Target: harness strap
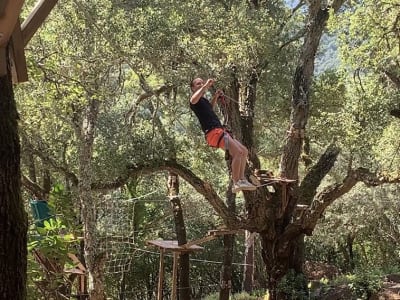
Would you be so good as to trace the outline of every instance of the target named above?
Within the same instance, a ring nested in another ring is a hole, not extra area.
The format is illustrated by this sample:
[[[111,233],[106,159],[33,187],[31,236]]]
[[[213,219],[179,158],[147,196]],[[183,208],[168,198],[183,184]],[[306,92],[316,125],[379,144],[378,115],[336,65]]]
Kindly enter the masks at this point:
[[[218,149],[220,145],[220,144],[224,137],[226,133],[224,132],[226,131],[224,131],[219,138],[217,144]]]

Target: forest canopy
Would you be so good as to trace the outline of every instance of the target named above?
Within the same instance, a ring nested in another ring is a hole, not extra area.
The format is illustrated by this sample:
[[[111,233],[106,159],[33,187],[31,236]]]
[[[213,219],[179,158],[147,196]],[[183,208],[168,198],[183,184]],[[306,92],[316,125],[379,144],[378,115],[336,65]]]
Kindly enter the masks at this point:
[[[29,238],[31,249],[39,249],[47,255],[67,261],[65,253],[80,253],[90,277],[98,286],[89,285],[90,299],[118,299],[152,299],[157,289],[158,255],[146,246],[148,240],[176,240],[177,233],[175,204],[170,198],[179,197],[188,241],[203,237],[209,230],[224,227],[256,233],[253,289],[274,293],[292,270],[299,271],[305,260],[333,264],[343,273],[358,274],[371,268],[382,274],[399,270],[400,232],[398,195],[400,178],[400,120],[389,112],[400,108],[399,4],[395,1],[238,1],[172,1],[74,0],[59,2],[25,49],[30,81],[14,86],[19,115],[23,194],[27,208],[31,199],[47,200],[60,222],[47,224],[42,234],[55,237],[56,242],[45,239],[40,243],[35,238],[38,228],[30,226]],[[207,146],[196,118],[189,108],[190,82],[197,77],[216,79],[215,89],[224,89],[227,103],[218,105],[218,115],[250,151],[246,173],[249,177],[257,170],[269,170],[277,177],[291,178],[295,182],[265,186],[254,192],[230,194],[230,177],[223,153]],[[204,263],[191,262],[192,297],[199,298],[219,291],[220,269],[218,264],[224,256],[224,239],[216,239],[195,256]],[[31,250],[29,258],[28,292],[32,300],[62,292],[45,282]],[[245,279],[244,256],[248,253],[243,236],[237,235],[232,247],[234,253],[230,293],[240,292]],[[173,193],[170,180],[172,173],[180,177],[178,193]],[[35,1],[26,1],[21,17],[25,17],[33,8]],[[299,215],[299,205],[307,206],[306,212]],[[74,237],[84,237],[84,246]],[[72,234],[61,238],[63,231]]]

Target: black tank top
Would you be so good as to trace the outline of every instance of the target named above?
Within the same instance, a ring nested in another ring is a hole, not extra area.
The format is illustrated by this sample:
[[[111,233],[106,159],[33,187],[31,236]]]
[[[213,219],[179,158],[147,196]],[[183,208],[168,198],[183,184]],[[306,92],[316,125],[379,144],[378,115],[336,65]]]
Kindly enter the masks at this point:
[[[199,101],[195,104],[190,103],[190,108],[192,109],[199,120],[202,129],[204,133],[206,133],[212,129],[216,128],[220,128],[223,126],[222,125],[218,117],[214,111],[211,104],[206,98],[202,97],[201,97]]]

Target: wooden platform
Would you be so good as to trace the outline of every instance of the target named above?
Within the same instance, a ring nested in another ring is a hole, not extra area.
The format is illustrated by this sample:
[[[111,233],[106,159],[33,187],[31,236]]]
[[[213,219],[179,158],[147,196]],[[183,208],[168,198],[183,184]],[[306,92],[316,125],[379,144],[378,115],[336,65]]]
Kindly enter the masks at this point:
[[[164,256],[165,252],[172,252],[173,254],[172,292],[171,299],[176,300],[177,298],[177,287],[178,265],[178,261],[181,254],[194,252],[198,251],[202,251],[204,248],[194,244],[189,246],[185,245],[180,246],[176,240],[150,240],[146,242],[149,245],[154,246],[158,248],[160,253],[160,258],[159,273],[157,293],[157,300],[162,300],[163,298],[164,267]]]
[[[244,232],[244,230],[230,230],[226,228],[220,228],[213,230],[209,230],[206,236],[202,238],[191,241],[183,245],[178,245],[178,242],[175,240],[150,240],[145,243],[149,245],[157,247],[160,252],[160,260],[159,273],[157,293],[157,300],[162,300],[163,298],[164,265],[164,254],[169,251],[173,253],[173,264],[172,285],[172,289],[171,300],[177,300],[177,282],[178,264],[179,256],[183,253],[189,253],[198,251],[202,251],[204,248],[197,245],[217,238],[217,237],[229,234],[234,234]]]
[[[298,181],[295,179],[291,179],[280,177],[274,177],[272,171],[266,170],[254,170],[254,175],[250,175],[250,181],[255,185],[259,187],[260,186],[264,186],[276,184],[285,184],[292,183]]]

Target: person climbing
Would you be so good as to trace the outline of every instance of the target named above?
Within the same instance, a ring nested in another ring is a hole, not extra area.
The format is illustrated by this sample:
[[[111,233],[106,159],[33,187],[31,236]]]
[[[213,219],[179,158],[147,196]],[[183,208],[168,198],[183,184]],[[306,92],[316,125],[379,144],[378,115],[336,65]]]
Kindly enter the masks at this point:
[[[215,82],[215,79],[209,79],[204,83],[203,78],[195,78],[191,83],[190,87],[192,92],[192,95],[190,99],[190,107],[198,118],[202,129],[205,134],[207,144],[212,147],[224,149],[228,151],[232,158],[231,166],[233,183],[232,192],[236,193],[242,190],[255,190],[256,186],[252,184],[246,179],[244,174],[248,152],[247,148],[229,134],[222,125],[218,117],[213,109],[219,97],[223,96],[223,90],[217,90],[210,102],[204,95]]]

